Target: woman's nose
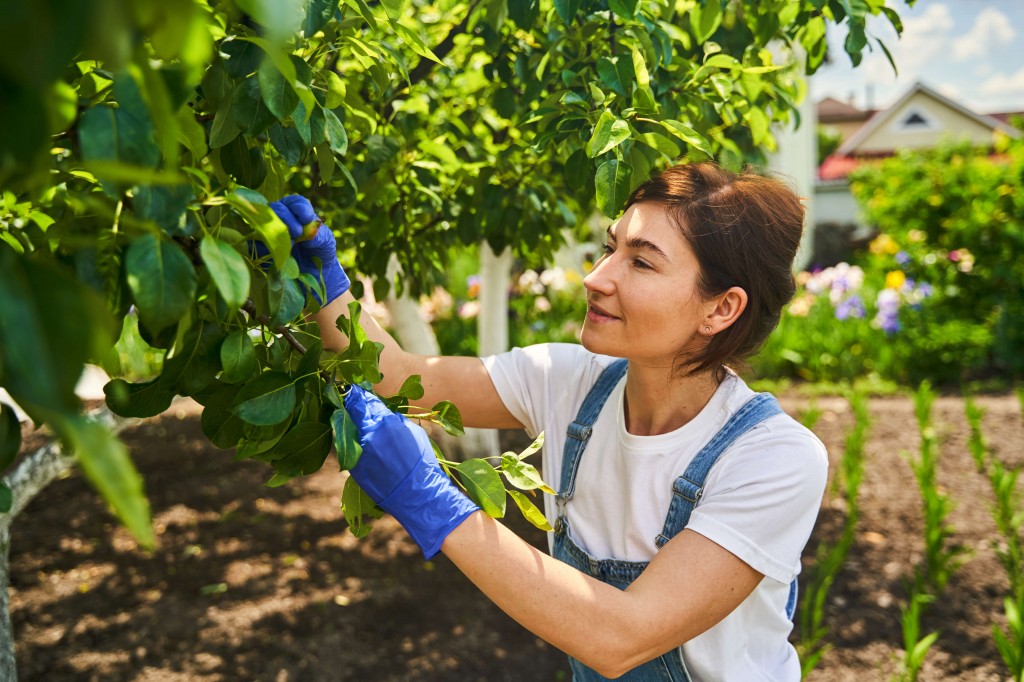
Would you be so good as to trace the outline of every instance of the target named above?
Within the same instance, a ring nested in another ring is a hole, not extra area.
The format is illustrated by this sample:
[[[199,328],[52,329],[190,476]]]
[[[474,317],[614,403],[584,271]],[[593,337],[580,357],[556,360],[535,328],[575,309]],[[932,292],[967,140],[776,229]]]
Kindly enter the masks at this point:
[[[614,283],[610,273],[612,269],[609,265],[609,256],[605,255],[596,262],[592,270],[584,278],[583,283],[585,288],[588,292],[592,292],[604,294],[610,294],[614,288]]]

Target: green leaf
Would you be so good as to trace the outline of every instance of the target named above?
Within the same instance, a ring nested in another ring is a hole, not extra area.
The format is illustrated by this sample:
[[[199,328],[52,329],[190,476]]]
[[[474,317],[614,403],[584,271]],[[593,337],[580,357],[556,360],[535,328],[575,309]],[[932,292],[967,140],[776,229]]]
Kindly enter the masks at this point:
[[[88,287],[83,285],[69,270],[46,260],[19,255],[4,242],[0,242],[0,372],[4,387],[27,411],[30,404],[55,411],[78,411],[81,403],[75,394],[75,387],[85,362],[90,359],[104,358],[116,341],[119,329],[103,300]]]
[[[402,24],[393,23],[393,27],[398,34],[409,46],[417,54],[438,64],[443,65],[443,63],[423,41],[417,33]]]
[[[231,246],[208,235],[200,242],[200,254],[219,292],[230,308],[239,308],[244,304],[249,295],[250,275],[245,259]]]
[[[289,478],[315,473],[322,467],[332,443],[332,430],[329,425],[319,422],[303,422],[296,425],[274,446],[273,451],[283,453],[284,456],[273,461],[273,466],[276,473]]]
[[[176,243],[164,240],[153,234],[149,234],[136,239],[129,248],[125,257],[126,279],[138,309],[141,320],[154,335],[179,320],[194,302],[197,285],[196,273],[189,259]]]
[[[240,184],[246,187],[254,189],[260,186],[266,178],[268,170],[263,154],[258,145],[249,148],[245,136],[240,135],[219,150],[219,158],[224,171],[230,175]]]
[[[554,530],[542,512],[529,498],[526,494],[515,490],[507,490],[508,493],[516,504],[525,518],[536,527],[544,531],[550,532]]]
[[[442,401],[431,407],[432,411],[437,413],[436,420],[448,434],[455,436],[460,436],[464,435],[464,430],[461,415],[459,411],[455,405],[449,401]]]
[[[235,398],[233,405],[235,414],[250,424],[267,426],[277,424],[290,416],[295,407],[296,395],[294,380],[285,373],[277,371],[269,371],[246,384]]]
[[[545,440],[545,436],[544,432],[541,432],[530,445],[518,455],[520,459],[524,459],[539,451],[543,446]]]
[[[210,149],[217,149],[232,141],[241,133],[241,129],[235,121],[233,112],[234,100],[231,92],[230,94],[222,99],[215,113],[210,132],[209,145]]]
[[[609,7],[614,14],[618,16],[630,19],[633,19],[638,2],[638,0],[609,0]]]
[[[334,112],[325,108],[323,112],[325,119],[325,123],[327,139],[333,152],[340,155],[344,155],[347,151],[349,142],[347,133],[343,125]]]
[[[421,375],[411,375],[404,380],[397,394],[410,400],[417,400],[422,398],[424,394],[424,390],[421,381]]]
[[[220,357],[223,370],[220,379],[228,384],[243,381],[249,377],[256,368],[257,362],[253,340],[245,330],[234,330],[224,340],[220,348]]]
[[[555,0],[554,4],[556,11],[566,26],[570,25],[580,8],[583,0]]]
[[[331,424],[333,431],[334,445],[341,470],[350,470],[357,464],[362,453],[362,449],[358,439],[357,428],[346,409],[341,408],[334,411],[331,418]]]
[[[631,51],[632,62],[636,78],[637,86],[642,89],[650,88],[650,77],[648,69],[642,53],[638,48],[634,46]]]
[[[391,22],[397,22],[402,16],[405,5],[405,0],[382,0],[382,4],[388,17]]]
[[[76,454],[83,471],[88,479],[113,509],[117,516],[143,547],[152,548],[155,544],[150,515],[149,504],[143,492],[143,481],[129,458],[127,449],[104,425],[94,420],[77,417],[55,419],[53,426]]]
[[[628,197],[631,180],[632,170],[629,165],[616,159],[609,159],[598,167],[595,177],[595,188],[597,205],[604,215],[610,218],[617,216]]]
[[[263,99],[258,76],[251,76],[236,85],[232,97],[232,105],[231,112],[235,122],[244,133],[254,136],[263,132],[271,125],[276,122],[276,118]]]
[[[596,66],[600,82],[605,86],[621,96],[626,96],[625,89],[621,80],[617,66],[615,62],[605,57],[600,57],[597,61]]]
[[[114,96],[118,104],[117,109],[103,104],[92,107],[84,112],[78,125],[78,136],[84,161],[115,161],[147,168],[154,168],[160,160],[160,153],[156,143],[156,132],[136,82],[125,72],[114,78]]]
[[[692,30],[698,44],[705,43],[715,32],[721,23],[722,15],[721,0],[704,0],[690,10],[690,21]]]
[[[305,9],[306,15],[302,27],[303,33],[306,38],[310,38],[325,26],[329,20],[333,17],[338,5],[338,0],[309,0]]]
[[[107,405],[111,411],[120,416],[128,418],[149,418],[160,414],[167,410],[173,400],[174,394],[166,387],[166,383],[161,376],[146,383],[130,383],[120,378],[109,381],[103,388]]]
[[[278,119],[284,119],[291,115],[298,103],[298,96],[294,89],[272,60],[264,60],[259,69],[257,76],[260,91],[267,109]]]
[[[282,269],[290,256],[292,244],[287,227],[268,205],[250,201],[242,192],[231,192],[224,197],[232,207],[260,236],[272,255],[274,264],[277,269]]]
[[[346,93],[347,89],[345,83],[335,71],[331,70],[326,70],[322,72],[325,81],[325,85],[327,90],[325,98],[325,109],[334,109],[342,105],[345,101]]]
[[[223,449],[235,447],[244,434],[245,424],[232,410],[232,406],[241,386],[217,382],[216,388],[208,397],[204,397],[204,404],[205,408],[201,416],[201,427],[204,434],[215,446]]]
[[[138,218],[155,222],[166,235],[173,236],[191,236],[192,229],[188,224],[187,206],[196,197],[189,183],[173,186],[162,186],[146,185],[138,186],[133,189],[134,196],[132,206]]]
[[[14,461],[21,447],[21,432],[20,423],[12,407],[5,403],[0,403],[0,471],[4,470]]]
[[[528,463],[521,461],[520,457],[506,452],[501,458],[501,470],[512,485],[522,490],[529,490],[540,489],[544,492],[554,495],[555,491],[543,481],[537,469]]]
[[[605,110],[599,118],[592,135],[586,146],[586,154],[592,158],[599,156],[613,149],[630,137],[630,129],[627,122],[616,118],[610,111]]]
[[[360,538],[364,537],[371,531],[371,525],[363,520],[365,516],[376,519],[383,517],[383,512],[350,475],[346,480],[343,490],[341,508],[350,530],[355,537]]]
[[[294,127],[284,127],[279,124],[273,126],[268,130],[270,139],[273,146],[290,166],[298,165],[305,151],[305,147],[302,138]]]
[[[566,161],[564,168],[564,175],[569,188],[575,191],[580,191],[590,182],[593,171],[593,165],[588,156],[584,148],[579,148],[574,151]]]
[[[238,443],[234,457],[235,461],[249,458],[261,459],[272,461],[279,458],[280,454],[273,451],[275,446],[288,431],[292,424],[291,420],[285,420],[276,425],[266,426],[244,425],[241,439]]]
[[[707,140],[693,129],[677,121],[671,120],[656,121],[677,138],[694,147],[712,159],[714,155]]]
[[[480,506],[483,511],[494,518],[503,518],[506,507],[506,492],[497,471],[483,459],[471,459],[453,466],[459,478],[465,486],[469,497]]]

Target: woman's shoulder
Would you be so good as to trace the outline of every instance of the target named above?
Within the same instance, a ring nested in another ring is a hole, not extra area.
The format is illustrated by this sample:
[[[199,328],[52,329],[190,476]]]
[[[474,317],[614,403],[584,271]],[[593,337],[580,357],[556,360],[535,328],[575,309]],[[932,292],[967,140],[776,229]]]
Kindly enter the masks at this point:
[[[821,440],[810,430],[786,412],[782,411],[760,422],[738,439],[735,444],[737,450],[747,450],[760,453],[761,460],[778,458],[784,460],[795,468],[809,466],[815,469],[827,469],[827,451]],[[728,398],[730,410],[733,414],[756,395],[772,395],[755,393],[739,376],[731,375],[731,380],[735,382]]]

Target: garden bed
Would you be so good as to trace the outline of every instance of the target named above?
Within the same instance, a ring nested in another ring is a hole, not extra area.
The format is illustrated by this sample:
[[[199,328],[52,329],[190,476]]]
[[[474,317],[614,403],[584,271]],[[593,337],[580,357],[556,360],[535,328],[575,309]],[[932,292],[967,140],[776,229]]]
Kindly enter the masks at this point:
[[[331,467],[275,490],[263,486],[271,471],[261,462],[232,463],[230,453],[212,448],[201,434],[197,411],[182,402],[160,417],[128,430],[123,436],[144,476],[160,547],[154,552],[141,552],[77,473],[48,487],[14,524],[11,553],[11,602],[21,680],[374,680],[553,680],[570,678],[564,656],[523,629],[493,606],[443,556],[428,564],[393,520],[382,520],[368,538],[359,542],[348,533],[338,507],[344,478]],[[923,549],[920,497],[904,452],[916,452],[918,437],[912,402],[905,397],[872,398],[865,479],[861,487],[861,519],[855,545],[830,594],[825,614],[833,647],[809,680],[886,680],[897,671],[901,647],[900,610],[906,582]],[[924,632],[942,632],[924,665],[921,680],[999,680],[1006,674],[991,637],[992,622],[999,621],[1008,581],[991,545],[997,534],[989,511],[992,495],[987,478],[977,473],[967,447],[968,429],[959,397],[939,397],[933,412],[940,443],[939,483],[953,501],[954,540],[972,553],[924,618]],[[994,456],[1013,466],[1024,465],[1024,426],[1016,396],[980,396],[977,401],[987,412],[983,426]],[[823,414],[815,428],[836,464],[853,417],[844,399],[818,398]],[[828,493],[805,560],[809,562],[818,540],[834,540],[845,516],[841,496]],[[508,523],[536,546],[544,546],[545,538],[512,511]],[[792,395],[782,401],[792,415],[807,407],[809,400]],[[526,444],[516,433],[505,433],[509,448]],[[26,449],[40,445],[39,434],[27,438]]]

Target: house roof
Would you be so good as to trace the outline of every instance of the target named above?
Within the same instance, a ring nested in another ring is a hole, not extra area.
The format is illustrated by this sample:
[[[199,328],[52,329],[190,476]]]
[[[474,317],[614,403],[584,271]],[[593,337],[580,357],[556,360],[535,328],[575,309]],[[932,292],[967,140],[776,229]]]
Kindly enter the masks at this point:
[[[855,154],[858,147],[877,130],[884,126],[901,108],[903,104],[919,93],[923,94],[993,130],[999,130],[1013,137],[1019,137],[1021,132],[992,116],[977,114],[956,101],[948,98],[918,81],[895,103],[886,109],[877,112],[862,126],[840,145],[835,154],[843,156],[849,156]]]
[[[831,97],[827,97],[816,104],[816,108],[818,121],[822,123],[830,123],[849,122],[865,120],[870,117],[873,111],[869,110],[861,110],[851,104],[843,102]]]

